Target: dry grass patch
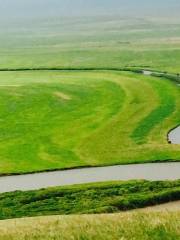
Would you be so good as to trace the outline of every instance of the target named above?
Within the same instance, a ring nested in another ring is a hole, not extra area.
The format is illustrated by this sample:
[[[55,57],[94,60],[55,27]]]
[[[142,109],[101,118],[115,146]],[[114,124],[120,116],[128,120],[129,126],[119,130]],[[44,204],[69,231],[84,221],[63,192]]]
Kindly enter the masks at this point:
[[[0,221],[0,239],[4,240],[50,240],[119,240],[172,240],[179,239],[180,235],[179,221],[180,217],[180,212],[172,213],[165,212],[163,213],[129,213],[106,215],[94,215],[72,216],[60,216],[42,217],[13,220]]]
[[[56,92],[53,94],[57,97],[61,98],[63,100],[71,100],[71,96],[68,95],[64,93],[60,92]]]

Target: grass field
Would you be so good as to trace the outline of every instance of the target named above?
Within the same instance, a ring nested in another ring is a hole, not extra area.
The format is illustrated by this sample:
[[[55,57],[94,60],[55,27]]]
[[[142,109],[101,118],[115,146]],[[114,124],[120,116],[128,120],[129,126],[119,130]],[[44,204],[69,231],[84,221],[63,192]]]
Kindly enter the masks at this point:
[[[140,181],[110,182],[80,185],[65,187],[57,187],[31,191],[26,191],[22,192],[18,191],[9,193],[0,194],[0,219],[17,218],[24,217],[51,215],[77,214],[108,213],[112,213],[151,206],[163,203],[167,203],[171,201],[175,201],[180,199],[180,181],[157,181],[151,182],[142,180]]]
[[[70,240],[68,239],[77,240],[121,240],[119,239],[128,240],[177,240],[180,236],[179,224],[180,212],[145,213],[128,213],[109,215],[70,216],[50,217],[42,217],[25,219],[1,221],[0,224],[0,240],[27,240],[29,239],[34,240]]]
[[[167,143],[167,134],[170,129],[178,125],[180,121],[179,108],[180,110],[179,90],[174,84],[163,78],[156,78],[128,73],[108,71],[21,71],[0,72],[0,174],[21,173],[88,166],[106,165],[155,161],[180,160],[180,149]],[[127,67],[134,68],[148,68],[177,74],[180,70],[179,62],[180,56],[180,37],[179,18],[154,18],[150,16],[141,19],[137,18],[130,19],[126,17],[120,18],[116,16],[95,16],[97,17],[52,19],[38,20],[36,26],[31,22],[16,22],[11,26],[3,29],[0,34],[1,48],[0,69],[16,69],[31,68],[38,69],[47,68],[85,69],[89,68],[96,69],[100,68],[109,69],[115,68],[119,69]]]
[[[45,170],[70,168],[88,166],[107,165],[156,161],[175,160],[180,160],[180,150],[178,145],[170,145],[167,141],[167,134],[170,129],[179,124],[180,118],[179,111],[180,107],[179,88],[172,82],[162,78],[150,77],[126,72],[96,71],[24,71],[20,72],[0,72],[0,116],[0,174],[33,172]]]
[[[140,67],[144,66],[160,70],[177,73],[180,72],[180,67],[179,63],[180,57],[180,21],[179,17],[173,17],[155,18],[151,16],[131,18],[127,17],[114,16],[110,16],[74,18],[62,19],[64,18],[46,19],[42,21],[31,22],[23,21],[19,23],[16,22],[9,26],[1,28],[0,39],[1,44],[0,49],[1,56],[0,63],[0,68],[20,68],[25,67],[29,68],[36,67],[72,67],[76,68],[91,67],[102,67],[106,68],[117,67],[136,66]]]

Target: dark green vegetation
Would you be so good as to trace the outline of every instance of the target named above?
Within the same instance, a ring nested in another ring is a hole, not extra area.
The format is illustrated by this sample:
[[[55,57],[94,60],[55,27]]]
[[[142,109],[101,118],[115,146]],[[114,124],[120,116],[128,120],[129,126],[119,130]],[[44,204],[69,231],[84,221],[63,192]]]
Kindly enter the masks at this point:
[[[1,116],[0,125],[0,174],[20,173],[89,166],[93,166],[160,161],[179,160],[180,156],[179,146],[167,144],[167,134],[170,129],[179,124],[180,118],[179,110],[180,106],[179,89],[175,83],[167,79],[141,75],[137,73],[114,71],[104,71],[24,71],[0,72],[0,112]]]
[[[14,218],[26,216],[58,215],[68,214],[101,213],[111,213],[144,207],[158,204],[180,199],[180,181],[159,182],[137,181],[131,181],[127,182],[120,182],[104,183],[84,185],[80,185],[68,187],[58,187],[34,191],[20,192],[6,193],[0,195],[0,219]]]

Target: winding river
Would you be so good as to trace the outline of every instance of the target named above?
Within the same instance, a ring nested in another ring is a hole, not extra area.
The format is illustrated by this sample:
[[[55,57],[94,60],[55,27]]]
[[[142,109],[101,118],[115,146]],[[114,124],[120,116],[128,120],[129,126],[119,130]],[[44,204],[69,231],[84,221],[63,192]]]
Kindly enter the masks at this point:
[[[0,193],[13,191],[20,190],[34,190],[48,187],[61,186],[99,182],[110,181],[122,180],[143,179],[155,181],[158,180],[173,180],[180,179],[180,162],[173,162],[169,163],[167,162],[165,163],[156,163],[138,164],[124,165],[101,167],[85,168],[79,169],[39,173],[22,175],[12,176],[8,176],[0,177]],[[174,144],[180,144],[180,127],[178,127],[171,131],[168,136],[170,142]],[[148,71],[143,71],[143,75],[150,75],[154,72]]]
[[[123,165],[103,167],[84,168],[80,169],[69,170],[50,172],[23,175],[11,176],[0,177],[0,193],[13,191],[18,190],[32,190],[56,186],[63,186],[77,184],[81,184],[98,182],[111,181],[122,180],[143,179],[155,181],[156,180],[173,180],[180,179],[180,162],[173,162],[171,163],[155,163],[141,164]]]

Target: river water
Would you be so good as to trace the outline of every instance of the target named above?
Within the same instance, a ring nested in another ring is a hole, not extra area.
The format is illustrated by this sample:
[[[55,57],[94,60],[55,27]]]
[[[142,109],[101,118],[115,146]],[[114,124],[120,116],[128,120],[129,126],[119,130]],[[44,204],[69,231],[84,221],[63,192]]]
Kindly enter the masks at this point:
[[[171,180],[180,179],[180,162],[173,162],[171,163],[157,163],[141,164],[123,165],[104,167],[100,167],[86,168],[70,170],[51,172],[32,174],[12,176],[0,177],[0,192],[8,192],[18,190],[32,190],[56,186],[63,186],[68,185],[89,183],[109,181],[120,180],[144,179],[149,180]]]
[[[176,128],[170,132],[168,137],[170,142],[173,144],[180,144],[180,126]]]

